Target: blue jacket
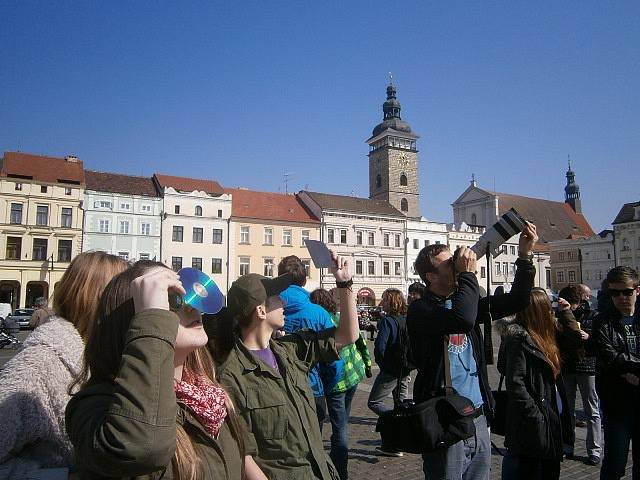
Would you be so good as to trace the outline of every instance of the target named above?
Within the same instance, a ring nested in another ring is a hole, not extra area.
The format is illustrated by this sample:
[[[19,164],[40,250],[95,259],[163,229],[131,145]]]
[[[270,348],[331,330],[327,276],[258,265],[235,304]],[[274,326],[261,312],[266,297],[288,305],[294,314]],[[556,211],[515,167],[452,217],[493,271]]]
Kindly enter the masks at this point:
[[[384,356],[388,346],[394,344],[398,341],[398,323],[393,316],[386,316],[381,320],[379,321],[377,326],[378,330],[377,336],[374,345],[374,357],[376,362],[382,371],[386,371],[389,370],[388,365],[386,365]]]
[[[284,329],[287,334],[305,328],[318,331],[334,327],[330,314],[321,306],[311,303],[308,292],[303,288],[296,285],[292,285],[279,295],[285,303],[284,311],[285,319]],[[315,396],[320,397],[329,392],[338,380],[338,372],[343,370],[339,365],[342,359],[334,362],[322,363],[324,384],[320,378],[318,366],[313,366],[309,372],[309,384]],[[327,372],[335,372],[328,375]]]

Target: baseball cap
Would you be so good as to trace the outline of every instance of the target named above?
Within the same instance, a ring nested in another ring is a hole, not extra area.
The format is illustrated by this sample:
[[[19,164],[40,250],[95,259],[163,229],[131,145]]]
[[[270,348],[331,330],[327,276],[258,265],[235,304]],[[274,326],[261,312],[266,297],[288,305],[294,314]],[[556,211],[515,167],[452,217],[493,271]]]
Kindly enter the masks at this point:
[[[256,306],[264,304],[268,297],[277,295],[289,287],[292,283],[293,279],[293,275],[289,273],[284,274],[274,278],[265,277],[258,274],[251,273],[242,276],[232,283],[227,296],[227,306],[232,315],[249,316]]]

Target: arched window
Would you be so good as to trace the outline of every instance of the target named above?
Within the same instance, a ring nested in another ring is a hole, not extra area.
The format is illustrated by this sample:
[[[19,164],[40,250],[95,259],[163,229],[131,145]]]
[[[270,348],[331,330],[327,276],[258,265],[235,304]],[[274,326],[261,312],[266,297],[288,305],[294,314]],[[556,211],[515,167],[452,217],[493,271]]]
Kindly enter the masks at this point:
[[[195,209],[195,216],[202,216],[202,207],[200,206],[196,206]]]
[[[477,225],[477,216],[474,212],[471,217],[471,224],[473,225]]]
[[[404,172],[400,176],[400,185],[403,186],[407,186],[408,184],[407,177]]]
[[[401,211],[406,212],[408,211],[408,202],[406,198],[402,198],[401,201]]]
[[[381,187],[382,179],[380,174],[378,174],[376,178],[376,187],[379,188]]]

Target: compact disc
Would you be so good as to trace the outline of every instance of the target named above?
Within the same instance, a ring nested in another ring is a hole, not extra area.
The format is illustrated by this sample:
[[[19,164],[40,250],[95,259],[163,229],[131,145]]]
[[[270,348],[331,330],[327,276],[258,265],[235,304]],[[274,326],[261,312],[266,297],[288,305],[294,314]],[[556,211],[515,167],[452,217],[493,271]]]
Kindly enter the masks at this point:
[[[184,302],[202,313],[214,314],[220,311],[224,304],[224,297],[217,285],[208,275],[201,271],[196,269],[187,267],[180,270],[178,274],[186,293],[183,297]]]

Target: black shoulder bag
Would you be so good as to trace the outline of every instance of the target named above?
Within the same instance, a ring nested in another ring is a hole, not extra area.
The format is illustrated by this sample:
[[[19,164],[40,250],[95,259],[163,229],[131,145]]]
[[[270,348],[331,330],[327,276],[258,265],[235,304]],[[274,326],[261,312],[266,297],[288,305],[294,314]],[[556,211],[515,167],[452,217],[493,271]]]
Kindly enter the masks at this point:
[[[455,393],[452,385],[448,349],[448,339],[446,335],[443,340],[444,346],[443,354],[444,358],[445,395],[437,396],[416,405],[411,399],[396,404],[393,410],[382,414],[378,419],[376,429],[381,435],[383,445],[388,448],[410,453],[421,454],[449,447],[460,441],[475,436],[475,426],[476,410],[471,400]],[[399,392],[400,382],[399,376],[397,386]]]

